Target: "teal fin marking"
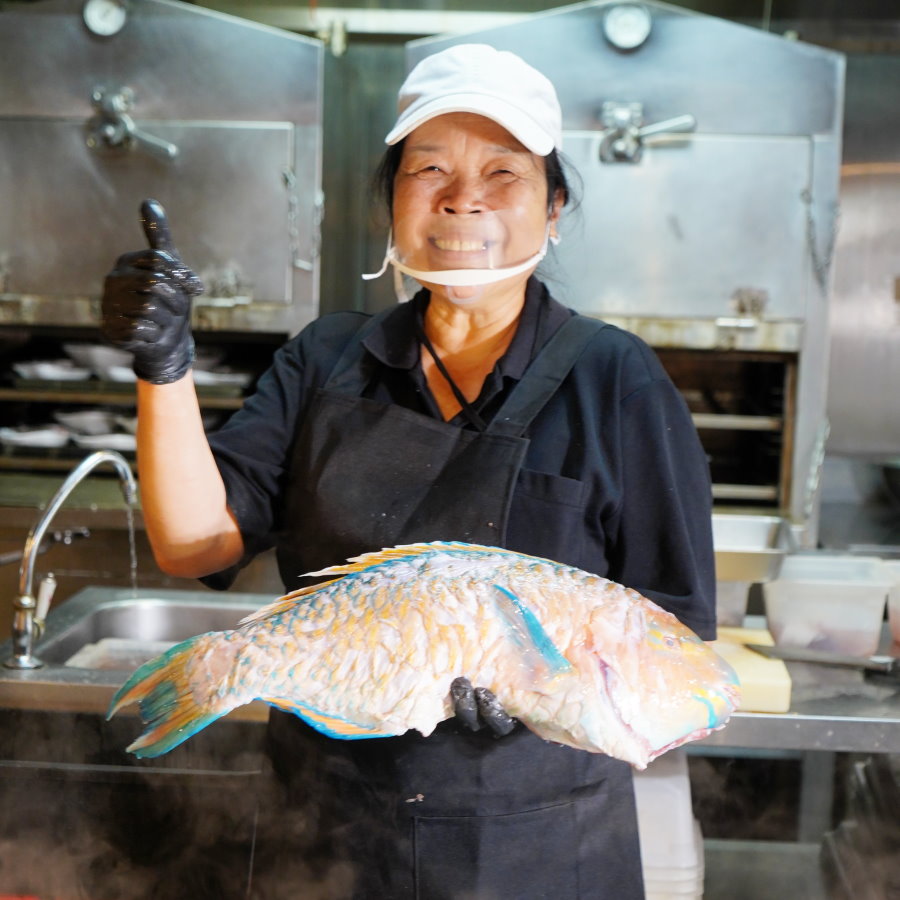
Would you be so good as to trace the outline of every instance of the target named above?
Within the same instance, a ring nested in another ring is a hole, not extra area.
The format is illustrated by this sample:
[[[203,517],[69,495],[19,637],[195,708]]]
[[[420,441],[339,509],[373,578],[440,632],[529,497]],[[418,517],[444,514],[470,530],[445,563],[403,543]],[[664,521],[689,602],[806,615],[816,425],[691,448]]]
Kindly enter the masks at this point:
[[[336,715],[324,713],[308,705],[297,701],[284,698],[265,698],[260,698],[269,704],[299,717],[316,730],[329,737],[344,740],[364,739],[395,736],[397,732],[381,732],[375,727],[360,724]]]
[[[532,611],[511,590],[495,583],[494,586],[511,603],[499,605],[514,635],[516,642],[527,650],[526,644],[538,652],[543,660],[550,668],[552,675],[571,669],[571,664],[556,646]]]

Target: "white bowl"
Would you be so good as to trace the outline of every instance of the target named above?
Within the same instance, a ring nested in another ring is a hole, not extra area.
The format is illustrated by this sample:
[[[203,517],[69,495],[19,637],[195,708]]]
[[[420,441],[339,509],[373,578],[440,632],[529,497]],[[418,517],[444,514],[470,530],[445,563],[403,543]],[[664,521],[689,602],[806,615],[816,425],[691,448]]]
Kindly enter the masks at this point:
[[[242,388],[247,387],[252,379],[252,374],[245,372],[214,372],[195,368],[193,372],[193,378],[196,385],[201,386],[209,386],[228,385],[237,386]]]
[[[123,451],[134,451],[136,447],[136,436],[120,432],[106,434],[96,435],[73,435],[72,439],[77,446],[87,449],[105,449]]]
[[[54,419],[74,433],[85,435],[108,434],[113,428],[114,420],[113,416],[109,411],[98,409],[86,409],[74,411],[54,411]]]
[[[43,426],[19,428],[0,427],[0,442],[8,445],[35,448],[56,448],[64,446],[71,436],[69,430],[59,425],[48,424]]]
[[[136,434],[138,421],[137,416],[126,416],[118,415],[114,417],[114,421],[117,426],[126,432],[133,435]]]
[[[21,378],[31,380],[62,381],[79,381],[88,380],[91,376],[90,369],[78,367],[71,360],[63,359],[62,360],[36,361],[13,363],[12,367],[15,373]]]
[[[130,365],[126,366],[115,365],[102,368],[97,374],[103,380],[121,383],[129,383],[137,381],[137,377]]]
[[[81,366],[89,369],[99,376],[106,369],[111,366],[130,366],[133,358],[131,353],[105,344],[89,343],[63,343],[63,349],[68,356]]]

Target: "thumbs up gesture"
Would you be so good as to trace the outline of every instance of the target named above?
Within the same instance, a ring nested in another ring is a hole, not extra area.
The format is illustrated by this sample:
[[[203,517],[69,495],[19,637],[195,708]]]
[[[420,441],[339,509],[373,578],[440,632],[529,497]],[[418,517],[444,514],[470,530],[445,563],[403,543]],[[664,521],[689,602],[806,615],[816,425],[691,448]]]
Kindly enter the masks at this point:
[[[156,200],[148,199],[141,204],[141,220],[149,248],[121,255],[105,280],[101,304],[102,315],[101,330],[105,338],[113,345],[133,353],[135,375],[154,384],[167,384],[183,378],[193,362],[194,346],[190,323],[192,298],[203,291],[203,284],[184,263],[174,245],[164,209]]]

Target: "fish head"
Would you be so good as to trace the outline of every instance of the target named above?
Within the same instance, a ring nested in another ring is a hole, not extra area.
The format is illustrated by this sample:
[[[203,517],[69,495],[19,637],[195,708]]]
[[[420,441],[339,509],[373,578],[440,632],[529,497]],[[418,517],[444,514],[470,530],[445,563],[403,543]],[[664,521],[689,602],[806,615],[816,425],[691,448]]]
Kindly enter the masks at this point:
[[[708,645],[674,616],[635,592],[639,601],[631,604],[618,616],[595,614],[590,621],[585,649],[589,650],[595,686],[611,706],[617,721],[635,749],[631,761],[640,767],[668,750],[687,742],[701,738],[724,725],[737,706],[740,697],[739,682],[732,667]]]

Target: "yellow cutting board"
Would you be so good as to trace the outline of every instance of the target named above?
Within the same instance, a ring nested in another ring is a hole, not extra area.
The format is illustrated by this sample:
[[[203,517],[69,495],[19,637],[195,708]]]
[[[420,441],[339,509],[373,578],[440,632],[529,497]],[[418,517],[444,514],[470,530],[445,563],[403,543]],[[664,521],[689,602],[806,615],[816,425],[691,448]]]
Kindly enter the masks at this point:
[[[764,657],[743,645],[750,643],[769,645],[774,643],[767,629],[719,626],[717,630],[718,637],[712,646],[735,670],[740,680],[742,698],[738,710],[750,712],[786,712],[790,709],[791,689],[791,679],[783,661]]]

